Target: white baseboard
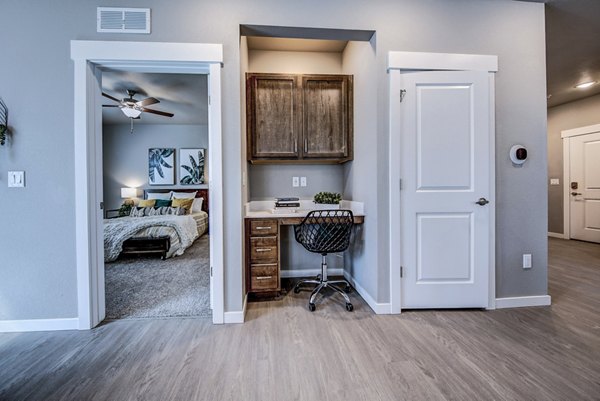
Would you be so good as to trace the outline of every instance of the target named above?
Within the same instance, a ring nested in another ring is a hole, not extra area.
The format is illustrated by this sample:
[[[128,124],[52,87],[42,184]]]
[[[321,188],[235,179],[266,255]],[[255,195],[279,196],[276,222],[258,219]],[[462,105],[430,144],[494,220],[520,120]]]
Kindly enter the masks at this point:
[[[560,233],[548,232],[548,237],[558,238],[563,239],[567,239],[564,234]]]
[[[516,297],[496,298],[496,309],[511,308],[523,307],[542,306],[547,306],[551,305],[551,296],[547,295],[540,296],[530,296]]]
[[[46,331],[69,330],[79,330],[79,318],[61,318],[59,319],[41,319],[19,320],[0,320],[0,332],[23,332]]]
[[[244,323],[246,311],[248,295],[247,293],[244,298],[243,306],[242,311],[237,311],[225,312],[224,315],[224,323],[227,324],[231,324]]]
[[[376,314],[391,314],[391,303],[377,303],[363,287],[346,271],[344,271],[344,277],[351,283],[354,288],[359,294],[367,303]]]
[[[321,269],[296,269],[292,270],[281,270],[280,274],[282,278],[293,278],[308,277],[312,277],[316,276],[321,273]],[[342,268],[328,268],[327,270],[328,276],[341,276],[345,274]]]

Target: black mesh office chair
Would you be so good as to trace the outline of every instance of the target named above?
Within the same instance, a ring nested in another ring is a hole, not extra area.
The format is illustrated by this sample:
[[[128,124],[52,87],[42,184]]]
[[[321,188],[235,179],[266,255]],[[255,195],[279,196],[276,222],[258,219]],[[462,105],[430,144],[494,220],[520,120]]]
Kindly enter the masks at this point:
[[[311,210],[299,225],[294,226],[295,238],[301,244],[310,252],[322,254],[322,273],[315,279],[300,280],[294,287],[294,292],[299,293],[301,284],[317,284],[312,292],[309,300],[308,307],[310,311],[314,311],[316,307],[314,302],[318,293],[324,288],[330,288],[343,296],[346,302],[346,309],[352,312],[353,306],[346,292],[350,291],[350,284],[345,280],[328,281],[327,272],[327,262],[326,257],[328,253],[344,252],[349,246],[351,233],[354,222],[353,215],[350,210]],[[335,285],[339,284],[344,285],[344,291]]]

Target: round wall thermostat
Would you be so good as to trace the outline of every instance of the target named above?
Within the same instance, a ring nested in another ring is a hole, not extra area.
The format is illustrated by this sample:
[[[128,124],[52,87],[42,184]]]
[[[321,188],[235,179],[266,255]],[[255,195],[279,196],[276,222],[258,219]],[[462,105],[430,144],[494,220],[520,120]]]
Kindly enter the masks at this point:
[[[520,165],[521,165],[527,160],[528,154],[527,149],[522,145],[514,145],[510,150],[510,158],[513,164]]]

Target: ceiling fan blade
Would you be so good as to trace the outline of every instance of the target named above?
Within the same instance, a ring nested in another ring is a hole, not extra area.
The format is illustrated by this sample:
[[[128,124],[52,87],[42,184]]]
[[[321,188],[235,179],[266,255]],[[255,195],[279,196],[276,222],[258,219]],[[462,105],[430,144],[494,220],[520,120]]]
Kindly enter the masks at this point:
[[[107,93],[102,92],[102,96],[106,97],[118,103],[122,103],[120,102],[122,101],[112,96],[107,94]]]
[[[117,108],[122,106],[119,105],[102,105],[102,107],[108,107]]]
[[[173,117],[174,115],[175,114],[156,110],[154,110],[142,107],[141,110],[144,112],[146,112],[163,116],[168,117]]]
[[[137,102],[136,104],[141,107],[143,107],[158,103],[160,102],[159,100],[153,97],[149,97],[145,99]]]

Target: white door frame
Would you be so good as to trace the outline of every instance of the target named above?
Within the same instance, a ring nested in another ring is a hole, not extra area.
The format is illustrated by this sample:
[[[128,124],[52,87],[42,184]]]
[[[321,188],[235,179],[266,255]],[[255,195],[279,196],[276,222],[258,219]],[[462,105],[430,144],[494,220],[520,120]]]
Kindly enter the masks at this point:
[[[77,289],[79,330],[92,329],[104,319],[104,278],[99,269],[103,255],[103,247],[101,198],[102,172],[99,168],[101,155],[101,101],[100,74],[102,68],[115,68],[141,72],[186,73],[208,74],[209,108],[209,187],[211,210],[209,217],[210,235],[210,261],[213,277],[213,323],[223,323],[224,312],[223,257],[223,206],[221,107],[221,82],[222,44],[137,42],[79,41],[74,39],[71,43],[71,57],[74,62],[74,131],[76,242]]]
[[[587,126],[561,131],[561,137],[563,141],[563,235],[564,239],[570,239],[570,198],[571,200],[570,191],[571,193],[570,186],[570,138],[572,137],[596,133],[600,132],[600,124],[593,125]]]
[[[429,70],[434,71],[452,70],[457,71],[485,71],[489,73],[490,93],[490,148],[489,152],[490,168],[490,240],[488,309],[495,309],[495,122],[494,113],[495,107],[494,74],[498,69],[498,56],[484,55],[409,52],[397,52],[393,51],[388,53],[389,94],[390,98],[389,105],[389,205],[390,215],[389,242],[390,282],[390,292],[391,314],[401,313],[401,273],[402,257],[400,244],[402,240],[401,231],[401,209],[400,195],[401,177],[399,153],[401,146],[402,121],[397,110],[399,106],[403,82],[402,75],[403,71]],[[400,208],[394,206],[400,204]]]

